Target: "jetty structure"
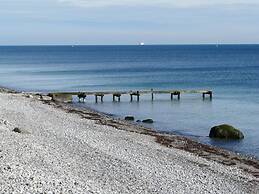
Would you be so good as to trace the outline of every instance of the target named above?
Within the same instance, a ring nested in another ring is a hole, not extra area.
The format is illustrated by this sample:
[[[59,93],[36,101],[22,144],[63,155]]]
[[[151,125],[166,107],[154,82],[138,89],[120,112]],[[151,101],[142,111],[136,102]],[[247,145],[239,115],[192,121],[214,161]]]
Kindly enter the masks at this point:
[[[130,96],[130,100],[131,102],[135,99],[140,102],[140,96],[142,95],[151,94],[151,99],[153,102],[156,93],[157,94],[169,94],[171,100],[173,100],[175,96],[177,98],[176,99],[180,100],[182,94],[202,94],[202,99],[209,98],[211,101],[214,93],[210,90],[156,90],[152,89],[150,90],[146,90],[126,91],[119,91],[91,92],[61,92],[49,93],[48,96],[52,97],[53,100],[65,102],[71,102],[73,98],[73,96],[77,96],[79,100],[79,102],[85,102],[87,96],[95,96],[95,100],[96,104],[99,101],[103,102],[104,96],[108,95],[112,96],[112,100],[120,102],[122,94],[123,95],[128,95]]]

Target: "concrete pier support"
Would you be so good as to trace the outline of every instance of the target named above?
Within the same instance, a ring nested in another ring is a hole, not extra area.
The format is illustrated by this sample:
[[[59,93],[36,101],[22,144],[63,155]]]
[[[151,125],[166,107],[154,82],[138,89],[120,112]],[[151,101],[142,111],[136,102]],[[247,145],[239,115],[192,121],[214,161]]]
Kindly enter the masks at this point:
[[[116,100],[117,97],[118,101],[119,102],[120,102],[121,94],[117,93],[114,93],[113,96],[113,102],[117,101]]]
[[[137,101],[141,100],[140,99],[140,95],[139,91],[135,92],[130,93],[131,103],[133,100],[133,96],[137,96]]]
[[[173,97],[176,96],[177,96],[177,99],[180,100],[181,91],[180,93],[180,91],[176,91],[172,93],[171,94],[171,100],[173,100]]]
[[[85,102],[86,94],[81,92],[79,92],[78,96],[79,102]]]
[[[213,92],[211,91],[206,91],[208,92],[203,92],[202,95],[203,99],[207,98],[206,97],[206,95],[208,95],[210,99],[211,100],[212,100],[213,94]]]
[[[102,103],[103,101],[104,94],[98,94],[100,93],[96,94],[95,95],[95,102],[98,103],[98,97],[100,97]]]

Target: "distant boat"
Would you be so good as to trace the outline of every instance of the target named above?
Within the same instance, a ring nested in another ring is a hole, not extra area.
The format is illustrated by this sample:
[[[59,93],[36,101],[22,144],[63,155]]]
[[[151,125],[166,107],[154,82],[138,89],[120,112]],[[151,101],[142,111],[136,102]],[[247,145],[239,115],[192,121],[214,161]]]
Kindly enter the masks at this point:
[[[146,43],[142,42],[138,44],[141,46],[144,46],[145,44]]]

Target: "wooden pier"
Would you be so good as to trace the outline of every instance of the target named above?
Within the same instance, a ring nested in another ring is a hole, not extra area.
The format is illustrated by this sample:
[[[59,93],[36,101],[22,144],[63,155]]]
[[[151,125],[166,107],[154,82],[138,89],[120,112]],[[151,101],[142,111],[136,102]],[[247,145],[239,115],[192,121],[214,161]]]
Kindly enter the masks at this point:
[[[204,99],[208,97],[211,101],[214,93],[210,90],[156,90],[150,89],[152,90],[147,90],[127,91],[116,91],[96,92],[60,92],[47,94],[50,96],[55,100],[59,100],[61,98],[63,102],[64,98],[69,98],[72,102],[72,96],[77,96],[79,100],[79,102],[84,102],[88,95],[89,96],[95,96],[95,102],[98,103],[98,98],[102,102],[103,102],[104,96],[107,95],[112,95],[113,102],[117,100],[119,103],[122,95],[130,95],[130,99],[131,103],[134,99],[135,96],[137,101],[140,101],[140,96],[142,95],[151,94],[151,99],[153,102],[156,93],[157,94],[169,94],[171,98],[172,101],[176,95],[178,101],[179,100],[180,100],[182,94],[201,94],[203,99]]]

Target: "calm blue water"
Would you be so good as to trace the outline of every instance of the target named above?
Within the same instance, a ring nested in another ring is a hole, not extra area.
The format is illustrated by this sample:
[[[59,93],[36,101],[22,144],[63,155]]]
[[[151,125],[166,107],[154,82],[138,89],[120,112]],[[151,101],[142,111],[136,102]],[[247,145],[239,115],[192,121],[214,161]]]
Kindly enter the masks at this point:
[[[124,96],[121,103],[112,103],[112,96],[105,96],[104,103],[95,104],[93,98],[89,97],[86,103],[78,106],[87,106],[100,111],[113,114],[118,117],[123,117],[130,114],[134,115],[137,119],[152,118],[157,122],[150,126],[162,131],[168,131],[192,137],[204,143],[215,145],[239,152],[259,157],[259,49],[259,45],[214,45],[184,46],[56,46],[22,47],[0,47],[0,85],[20,90],[31,91],[92,91],[117,90],[156,89],[213,89],[214,97],[212,101],[207,100],[203,101],[200,95],[183,95],[180,101],[171,101],[169,95],[156,95],[154,103],[150,101],[150,95],[141,96],[141,102],[129,102],[129,96]],[[245,139],[241,141],[217,141],[208,139],[209,130],[212,126],[224,123],[231,124],[241,129],[245,135]]]

